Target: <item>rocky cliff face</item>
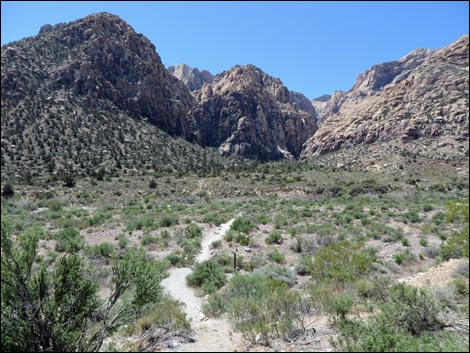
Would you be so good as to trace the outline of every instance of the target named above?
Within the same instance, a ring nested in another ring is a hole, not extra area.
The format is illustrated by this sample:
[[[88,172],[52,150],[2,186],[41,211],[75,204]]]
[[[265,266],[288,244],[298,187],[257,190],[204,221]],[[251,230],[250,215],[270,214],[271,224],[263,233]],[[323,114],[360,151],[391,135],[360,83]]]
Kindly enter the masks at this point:
[[[214,77],[209,71],[205,70],[201,70],[201,71],[197,68],[192,68],[185,64],[181,64],[174,66],[170,66],[166,69],[172,74],[186,85],[190,91],[201,89],[204,83],[212,83],[214,78]]]
[[[186,114],[192,104],[192,98],[187,88],[167,71],[162,64],[153,44],[141,34],[137,34],[130,26],[118,17],[107,13],[100,13],[66,24],[61,24],[54,26],[46,25],[41,28],[38,36],[2,47],[2,100],[8,100],[11,104],[21,98],[39,91],[44,95],[62,92],[79,96],[87,107],[95,107],[100,104],[100,100],[109,100],[117,107],[136,117],[145,117],[152,123],[171,134],[185,135],[187,129]]]
[[[310,114],[314,117],[315,121],[317,120],[317,113],[315,108],[310,100],[301,93],[300,92],[290,91],[290,100],[296,108],[297,108]]]
[[[422,138],[431,138],[430,152],[443,145],[447,146],[449,152],[457,157],[468,154],[469,90],[469,37],[466,35],[445,48],[433,51],[421,49],[416,50],[398,61],[377,65],[359,75],[352,89],[345,93],[338,90],[327,103],[325,117],[321,126],[314,136],[307,141],[301,155],[307,157],[361,144],[369,144],[379,141],[391,141],[399,144]]]
[[[226,155],[234,154],[249,158],[264,160],[285,158],[289,159],[298,157],[301,151],[302,145],[316,130],[314,115],[302,110],[294,104],[289,91],[279,79],[271,77],[253,65],[238,66],[215,76],[213,84],[204,84],[201,90],[193,92],[197,103],[192,110],[191,115],[197,123],[197,132],[193,139],[204,146],[213,146],[218,147],[221,154]]]
[[[318,127],[322,124],[326,116],[328,103],[330,100],[332,96],[327,94],[321,96],[311,100],[311,103],[315,110],[317,114],[317,123]]]

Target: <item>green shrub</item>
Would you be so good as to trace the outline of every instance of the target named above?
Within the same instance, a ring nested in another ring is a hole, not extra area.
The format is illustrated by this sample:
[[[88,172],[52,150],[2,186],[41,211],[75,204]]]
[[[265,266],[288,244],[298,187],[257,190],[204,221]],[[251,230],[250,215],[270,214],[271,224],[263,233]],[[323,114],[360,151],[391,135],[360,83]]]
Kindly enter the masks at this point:
[[[3,187],[2,194],[5,198],[9,198],[14,196],[15,192],[13,187],[11,183],[6,183]]]
[[[207,303],[204,303],[202,307],[203,312],[206,316],[211,317],[215,317],[215,318],[220,316],[225,312],[226,308],[226,302],[223,296],[216,292],[213,292],[209,297]]]
[[[92,256],[99,257],[104,257],[102,258],[110,257],[114,249],[114,245],[108,242],[104,242],[96,245],[89,248],[89,251]]]
[[[185,230],[185,236],[192,239],[193,238],[200,237],[202,234],[202,229],[198,226],[195,224],[192,223],[188,225]]]
[[[211,243],[211,248],[215,249],[220,248],[222,244],[221,240],[216,240]]]
[[[230,230],[232,230],[236,232],[239,232],[248,234],[255,226],[249,219],[243,218],[237,218],[231,225]]]
[[[180,256],[174,253],[172,253],[168,255],[164,258],[173,266],[180,264],[182,260]]]
[[[395,284],[389,291],[390,301],[382,306],[380,312],[366,320],[341,320],[338,324],[340,335],[334,344],[345,351],[382,352],[391,351],[444,351],[443,348],[462,347],[463,341],[456,341],[447,334],[440,335],[442,341],[436,339],[430,334],[443,327],[442,323],[438,318],[439,311],[436,303],[426,290],[403,284]]]
[[[281,283],[287,284],[288,286],[292,286],[295,282],[295,274],[288,267],[271,264],[267,264],[262,267],[254,270],[254,274],[258,274],[271,280]]]
[[[469,258],[469,205],[461,203],[449,203],[445,217],[446,223],[452,223],[461,226],[461,230],[453,234],[441,248],[440,254],[445,261],[451,258],[458,258],[464,256]]]
[[[384,275],[376,274],[371,278],[366,278],[360,279],[355,282],[354,286],[357,293],[360,297],[372,299],[383,300],[388,300],[388,292],[392,282],[391,278]]]
[[[260,214],[258,217],[258,223],[265,225],[266,224],[269,222],[269,219],[267,215],[265,214]]]
[[[209,260],[196,264],[192,273],[186,277],[187,285],[201,289],[203,293],[211,293],[222,287],[226,281],[226,276],[222,269],[213,261]]]
[[[300,261],[295,267],[296,273],[299,275],[305,275],[312,272],[313,265],[313,261],[311,256],[303,256]]]
[[[179,224],[179,220],[177,216],[165,216],[160,219],[159,224],[160,227],[172,227],[170,226],[175,225]]]
[[[403,252],[395,254],[394,259],[397,264],[400,265],[416,260],[416,255],[409,250],[410,249],[405,249]]]
[[[248,234],[236,231],[230,229],[223,238],[227,241],[230,242],[232,241],[244,246],[248,246],[252,245],[253,241],[251,237]]]
[[[409,210],[411,211],[406,212],[403,216],[405,220],[409,220],[412,223],[417,223],[421,221],[421,219],[418,213],[414,210]]]
[[[279,264],[283,262],[284,260],[284,255],[281,253],[276,249],[275,250],[269,253],[268,255],[272,261]]]
[[[83,248],[84,244],[84,237],[80,234],[79,230],[73,227],[68,227],[60,231],[54,235],[54,239],[57,241],[55,246],[55,250],[59,252],[75,253],[76,252]]]
[[[354,302],[352,294],[346,291],[342,291],[331,295],[327,303],[327,312],[331,314],[335,315],[336,319],[341,319],[345,320],[347,314],[349,314],[353,306]]]
[[[272,243],[278,244],[282,244],[282,237],[280,232],[279,231],[275,231],[265,238],[266,245],[267,244],[274,244]]]
[[[162,288],[159,283],[166,273],[162,264],[149,259],[144,253],[134,249],[114,258],[112,266],[111,291],[107,300],[101,300],[98,295],[99,286],[90,277],[90,273],[81,258],[75,254],[62,255],[51,271],[47,271],[43,264],[36,266],[33,262],[37,255],[38,237],[37,233],[22,233],[14,241],[11,236],[11,229],[2,219],[1,236],[1,264],[2,292],[1,299],[2,317],[1,324],[2,334],[1,347],[2,351],[15,351],[34,352],[39,351],[66,352],[80,351],[89,352],[98,351],[106,338],[112,335],[126,322],[137,317],[148,306],[159,302],[162,297]],[[59,237],[77,236],[78,230],[64,230]],[[127,300],[121,300],[124,295]]]
[[[390,298],[391,302],[385,307],[384,314],[394,325],[414,335],[419,334],[425,331],[431,331],[442,327],[442,323],[438,318],[439,309],[438,306],[427,290],[422,288],[417,288],[413,286],[400,283],[391,287],[390,292]]]
[[[444,223],[445,219],[445,214],[443,212],[439,211],[432,216],[432,221],[435,225],[439,225],[443,223]]]
[[[141,244],[142,246],[146,246],[150,244],[155,244],[159,243],[159,238],[150,234],[144,234],[141,239]]]
[[[459,296],[463,298],[467,297],[468,299],[469,291],[469,283],[468,279],[462,278],[456,278],[451,282],[451,286],[454,292]]]
[[[272,280],[258,273],[250,275],[235,275],[231,280],[221,295],[213,294],[209,299],[210,306],[206,310],[217,315],[226,310],[234,329],[241,332],[246,339],[253,343],[269,344],[273,338],[295,339],[300,334],[305,334],[305,316],[311,313],[312,303],[309,297],[304,297],[300,292],[289,290],[286,285],[276,280]]]
[[[346,240],[331,244],[322,248],[316,252],[312,272],[312,276],[321,281],[324,280],[328,281],[331,280],[341,283],[352,281],[362,275],[366,275],[370,270],[372,265],[376,259],[376,256],[364,250],[360,250],[360,246]]]
[[[426,205],[423,205],[423,211],[425,212],[429,212],[433,210],[434,209],[432,205],[428,204],[424,204]]]
[[[124,234],[121,234],[119,237],[119,245],[120,249],[124,249],[126,248],[128,244],[128,240]]]
[[[63,185],[66,187],[73,187],[77,184],[76,183],[74,176],[71,174],[63,174],[61,178],[62,182],[63,180]]]

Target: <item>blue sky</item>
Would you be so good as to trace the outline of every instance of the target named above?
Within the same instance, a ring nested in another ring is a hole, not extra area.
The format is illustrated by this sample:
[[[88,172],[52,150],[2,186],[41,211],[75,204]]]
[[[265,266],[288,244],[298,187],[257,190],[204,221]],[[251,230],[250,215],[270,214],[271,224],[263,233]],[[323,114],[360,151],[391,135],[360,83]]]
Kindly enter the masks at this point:
[[[1,1],[1,44],[36,35],[41,25],[72,21],[95,12],[106,11],[120,16],[138,32],[143,34],[153,42],[165,66],[181,63],[218,73],[237,64],[254,64],[272,76],[280,78],[289,89],[302,92],[311,99],[338,89],[347,90],[351,88],[357,75],[374,64],[399,59],[415,48],[437,49],[449,44],[469,31],[469,5],[468,1],[452,2],[448,1],[436,2],[272,2],[171,2],[123,1],[35,2]]]

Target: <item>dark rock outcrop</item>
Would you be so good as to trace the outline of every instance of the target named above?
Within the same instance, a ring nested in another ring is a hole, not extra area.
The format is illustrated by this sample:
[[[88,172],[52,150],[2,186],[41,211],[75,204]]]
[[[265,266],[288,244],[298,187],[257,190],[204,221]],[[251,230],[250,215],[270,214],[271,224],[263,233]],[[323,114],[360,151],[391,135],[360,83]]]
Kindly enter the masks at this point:
[[[317,117],[317,113],[311,101],[301,93],[300,92],[290,91],[290,100],[294,105],[295,107],[308,113],[312,115],[316,121]]]
[[[17,99],[40,89],[41,93],[64,91],[81,97],[85,106],[94,107],[100,104],[100,100],[109,100],[119,108],[136,117],[145,117],[152,123],[171,134],[184,136],[187,132],[188,126],[186,119],[187,113],[193,102],[191,94],[185,86],[166,70],[152,43],[142,35],[135,32],[128,24],[118,17],[107,13],[98,13],[70,23],[42,27],[39,36],[27,39],[26,45],[13,44],[2,48],[2,101],[8,97]]]
[[[302,110],[295,105],[291,98],[291,94],[278,78],[273,78],[251,64],[246,66],[236,66],[229,70],[215,76],[213,84],[204,84],[201,90],[193,92],[197,104],[192,110],[191,115],[197,123],[197,129],[194,139],[203,146],[212,146],[217,147],[222,155],[236,155],[263,160],[280,159],[285,158],[289,159],[299,157],[303,143],[315,132],[315,116]]]

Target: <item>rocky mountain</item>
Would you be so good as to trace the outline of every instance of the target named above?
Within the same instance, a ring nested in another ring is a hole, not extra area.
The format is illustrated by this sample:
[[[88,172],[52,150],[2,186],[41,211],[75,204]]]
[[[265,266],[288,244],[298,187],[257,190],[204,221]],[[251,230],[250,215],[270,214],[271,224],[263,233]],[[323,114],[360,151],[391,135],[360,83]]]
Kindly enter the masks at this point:
[[[170,66],[166,69],[181,81],[187,86],[190,91],[201,89],[204,83],[212,83],[214,78],[214,77],[209,71],[205,70],[201,70],[201,71],[197,68],[192,68],[185,64],[181,64],[174,66]]]
[[[301,155],[304,158],[362,144],[371,144],[377,142],[389,142],[402,145],[418,139],[427,146],[425,153],[431,156],[441,152],[449,158],[461,158],[468,154],[469,102],[469,36],[465,35],[447,47],[437,50],[417,49],[398,61],[376,65],[358,76],[354,85],[348,92],[336,91],[326,105],[322,123],[316,133],[306,143]]]
[[[317,114],[317,125],[320,126],[323,122],[327,111],[327,107],[328,103],[332,96],[327,94],[325,94],[310,101],[315,110]]]
[[[206,84],[199,90],[192,92],[197,102],[190,114],[197,123],[197,132],[194,139],[203,146],[211,146],[218,147],[221,155],[229,155],[233,154],[263,160],[280,159],[284,158],[291,159],[299,156],[303,143],[316,131],[315,116],[300,109],[291,97],[291,93],[282,83],[280,79],[271,77],[253,65],[236,66],[215,76],[212,84]]]
[[[1,154],[2,172],[23,174],[27,169],[31,172],[57,172],[64,169],[83,171],[101,166],[112,170],[126,165],[130,168],[141,165],[171,167],[176,156],[183,150],[194,157],[208,153],[196,151],[196,146],[171,139],[157,128],[177,137],[190,135],[190,122],[187,114],[193,104],[193,99],[187,87],[164,68],[153,44],[118,17],[107,13],[99,13],[65,24],[43,26],[37,36],[7,44],[1,48]],[[171,146],[175,151],[168,151]]]
[[[297,108],[310,114],[314,117],[315,121],[317,120],[317,113],[315,108],[310,100],[301,93],[300,92],[290,91],[290,99],[293,105]]]

